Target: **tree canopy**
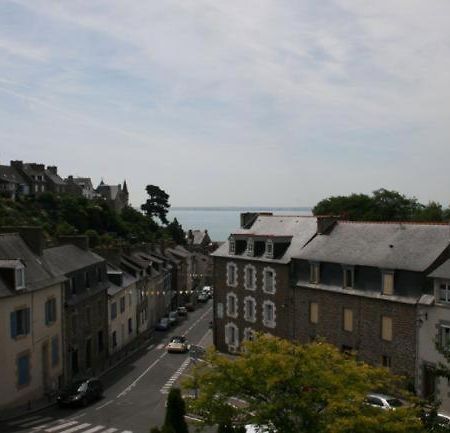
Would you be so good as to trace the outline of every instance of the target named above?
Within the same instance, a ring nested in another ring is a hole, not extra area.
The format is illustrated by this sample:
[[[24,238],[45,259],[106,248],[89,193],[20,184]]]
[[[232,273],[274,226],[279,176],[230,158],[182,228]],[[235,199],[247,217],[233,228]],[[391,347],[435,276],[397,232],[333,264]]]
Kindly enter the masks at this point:
[[[313,209],[313,215],[338,215],[346,219],[352,220],[369,221],[417,221],[438,222],[450,220],[450,208],[444,209],[439,203],[431,202],[426,205],[419,203],[415,197],[408,197],[398,192],[387,190],[382,188],[375,191],[370,195],[362,194],[352,194],[348,196],[333,196],[320,201]]]
[[[240,425],[253,424],[264,428],[271,433],[415,433],[422,432],[422,425],[415,407],[403,407],[393,411],[380,410],[365,403],[366,395],[371,392],[384,392],[410,399],[414,398],[402,390],[401,381],[386,369],[371,367],[339,352],[334,346],[321,342],[302,345],[266,335],[258,335],[254,341],[246,342],[241,356],[234,358],[211,351],[208,356],[209,366],[195,369],[193,376],[185,382],[185,387],[198,389],[198,398],[189,403],[191,410],[203,417],[205,425],[224,424]]]
[[[159,187],[154,185],[147,185],[146,190],[149,197],[146,202],[141,207],[141,208],[149,218],[158,217],[163,224],[168,224],[167,215],[168,211],[170,207],[169,201],[169,195],[163,190]]]

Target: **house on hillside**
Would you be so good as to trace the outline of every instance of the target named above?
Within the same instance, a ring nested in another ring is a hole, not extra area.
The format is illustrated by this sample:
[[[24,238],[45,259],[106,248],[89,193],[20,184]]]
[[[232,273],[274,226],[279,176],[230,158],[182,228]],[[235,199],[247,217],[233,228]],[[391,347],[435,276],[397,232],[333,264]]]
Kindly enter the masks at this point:
[[[92,183],[91,178],[78,177],[74,177],[70,174],[65,180],[67,191],[72,194],[76,195],[80,195],[88,199],[92,199],[98,196],[95,191]]]
[[[28,185],[24,179],[16,169],[12,166],[0,165],[0,194],[10,198],[14,199],[18,196],[23,195],[28,195],[29,191]]]
[[[117,185],[106,185],[102,180],[99,185],[95,191],[98,195],[106,201],[109,206],[117,212],[120,212],[124,207],[128,206],[129,202],[129,195],[126,181],[123,182],[123,186],[119,184]]]

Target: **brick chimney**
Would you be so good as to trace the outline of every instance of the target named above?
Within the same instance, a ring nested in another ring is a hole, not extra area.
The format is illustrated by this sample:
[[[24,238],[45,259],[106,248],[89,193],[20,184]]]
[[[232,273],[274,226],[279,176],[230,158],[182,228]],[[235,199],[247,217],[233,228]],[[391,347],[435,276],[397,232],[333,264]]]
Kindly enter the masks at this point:
[[[59,174],[57,172],[57,166],[47,166],[47,170],[53,174],[55,175]]]
[[[32,251],[35,255],[41,256],[45,245],[45,240],[42,228],[41,227],[25,226],[4,226],[0,228],[0,233],[18,233],[27,245]]]

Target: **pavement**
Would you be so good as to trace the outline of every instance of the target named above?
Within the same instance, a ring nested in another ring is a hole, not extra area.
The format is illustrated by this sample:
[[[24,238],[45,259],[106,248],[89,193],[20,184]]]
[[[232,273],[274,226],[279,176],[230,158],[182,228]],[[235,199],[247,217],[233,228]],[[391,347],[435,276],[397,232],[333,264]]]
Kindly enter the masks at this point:
[[[103,398],[96,403],[84,408],[59,408],[54,406],[7,421],[0,423],[0,433],[148,433],[151,427],[163,425],[166,399],[171,387],[177,385],[190,365],[189,354],[170,354],[164,349],[172,335],[185,335],[191,344],[207,347],[212,343],[211,331],[208,326],[212,316],[212,302],[210,301],[193,312],[176,327],[167,332],[155,333],[146,347],[140,349],[124,362],[104,375],[102,379],[105,389]]]

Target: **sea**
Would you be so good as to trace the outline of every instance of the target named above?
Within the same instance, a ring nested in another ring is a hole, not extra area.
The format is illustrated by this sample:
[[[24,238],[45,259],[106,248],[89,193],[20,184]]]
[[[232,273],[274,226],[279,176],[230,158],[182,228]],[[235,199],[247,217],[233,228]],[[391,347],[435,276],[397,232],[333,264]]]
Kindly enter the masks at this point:
[[[214,241],[225,241],[228,237],[230,233],[240,227],[240,214],[244,212],[271,212],[275,214],[286,215],[302,215],[307,216],[312,214],[311,207],[174,207],[170,209],[168,216],[169,221],[176,218],[185,231],[192,229],[208,230],[210,238]]]

